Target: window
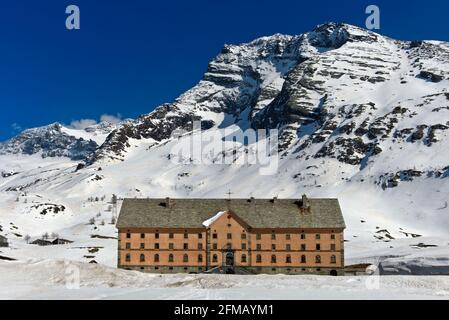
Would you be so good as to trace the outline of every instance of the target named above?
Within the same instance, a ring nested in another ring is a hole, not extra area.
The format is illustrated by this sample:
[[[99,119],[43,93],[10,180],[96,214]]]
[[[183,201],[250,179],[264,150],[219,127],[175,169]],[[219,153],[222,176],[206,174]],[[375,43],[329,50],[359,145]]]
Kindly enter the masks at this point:
[[[262,258],[260,254],[256,256],[256,261],[257,263],[261,263],[262,262]]]
[[[315,263],[320,264],[321,262],[321,256],[317,255],[315,258]]]
[[[286,246],[286,251],[291,251],[291,246],[292,245],[288,244]]]
[[[198,245],[198,250],[203,250],[203,245],[204,244],[200,243]]]
[[[159,233],[155,233],[155,238],[158,239],[159,239]]]
[[[215,254],[214,253],[212,261],[216,263],[218,262],[218,256]]]
[[[130,239],[131,238],[131,234],[129,233],[127,233],[126,236],[127,239]]]
[[[288,255],[286,257],[286,263],[291,263],[292,261],[291,262],[291,257],[292,256]]]
[[[247,257],[244,253],[241,257],[241,261],[242,263],[246,263],[247,261]]]
[[[291,240],[291,235],[290,234],[286,234],[286,240]]]
[[[256,247],[257,250],[262,250],[262,245],[261,244],[257,244]]]
[[[256,240],[261,240],[261,234],[257,233],[259,234],[256,234]]]
[[[217,239],[218,237],[218,236],[215,232],[213,235],[213,239]]]
[[[246,243],[242,243],[241,247],[243,249],[241,250],[246,250],[247,248]]]
[[[330,260],[331,264],[336,264],[337,263],[336,256],[334,255],[332,255]]]
[[[274,244],[272,244],[272,249],[273,251],[276,250],[276,245]]]
[[[307,239],[306,238],[306,234],[302,233],[300,238],[303,240]]]
[[[174,258],[173,254],[170,254],[168,260],[170,262],[174,262]]]
[[[146,255],[142,254],[140,256],[140,262],[145,262],[145,256]]]
[[[247,238],[246,233],[242,233],[241,235],[241,239],[244,240],[248,239]]]
[[[276,239],[276,234],[273,232],[271,236],[271,239],[274,240]]]
[[[188,233],[184,233],[184,239],[188,239]]]
[[[186,254],[184,254],[183,258],[183,262],[185,262],[185,263],[189,261],[189,256]]]
[[[145,244],[144,243],[140,243],[140,249],[145,249]]]
[[[169,248],[170,250],[174,250],[174,243],[169,243]]]
[[[203,257],[200,253],[198,256],[198,262],[201,263],[203,262]]]
[[[331,244],[330,247],[331,247],[331,251],[335,251],[336,249],[336,245],[335,244]]]
[[[142,240],[143,239],[145,238],[145,234],[143,233],[142,232],[140,236]]]
[[[203,238],[203,234],[201,233],[198,234],[198,239],[202,239]]]
[[[315,236],[316,240],[320,240],[321,238],[320,234],[316,234]]]
[[[226,244],[227,249],[232,249],[232,244],[231,243],[227,243],[227,246]]]
[[[306,244],[301,244],[301,251],[306,251]]]
[[[316,250],[319,251],[321,250],[321,245],[320,244],[316,244]]]
[[[131,255],[130,254],[126,254],[126,259],[125,257],[126,262],[130,262],[131,260]]]
[[[276,263],[276,255],[272,255],[271,258],[271,263]]]
[[[230,233],[227,234],[227,239],[232,239],[232,234]]]
[[[160,249],[160,247],[159,243],[155,243],[155,249]]]
[[[183,250],[188,250],[188,243],[184,243],[183,248],[185,249]]]
[[[155,254],[154,257],[154,262],[159,262],[160,260],[159,254]]]
[[[174,238],[174,233],[169,233],[169,238],[172,239]]]
[[[307,256],[303,255],[301,257],[301,263],[306,263],[306,257]]]
[[[126,249],[131,249],[131,243],[126,243]]]
[[[335,234],[331,234],[331,240],[335,240],[336,236],[335,238]]]
[[[217,250],[218,248],[218,247],[217,243],[214,243],[213,246],[213,250]]]

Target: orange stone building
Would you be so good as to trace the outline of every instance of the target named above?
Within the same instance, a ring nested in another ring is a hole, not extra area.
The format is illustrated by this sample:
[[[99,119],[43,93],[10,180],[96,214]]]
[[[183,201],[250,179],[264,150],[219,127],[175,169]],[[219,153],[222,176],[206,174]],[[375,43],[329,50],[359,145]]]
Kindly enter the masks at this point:
[[[344,234],[345,225],[338,199],[308,199],[305,195],[300,199],[198,199],[124,199],[117,225],[119,231],[118,244],[118,268],[156,273],[199,273],[204,272],[252,274],[309,274],[342,275],[344,271]]]

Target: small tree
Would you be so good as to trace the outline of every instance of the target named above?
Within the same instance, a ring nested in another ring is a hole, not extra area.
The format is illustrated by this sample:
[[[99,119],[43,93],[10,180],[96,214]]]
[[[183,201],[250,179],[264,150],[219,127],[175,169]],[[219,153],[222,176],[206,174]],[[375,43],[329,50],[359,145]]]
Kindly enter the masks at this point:
[[[89,221],[90,224],[93,225],[95,224],[95,218],[91,218]]]
[[[103,226],[105,225],[105,221],[103,219],[101,222],[102,227]]]
[[[117,202],[117,196],[114,194],[113,193],[111,200],[112,204],[114,204],[114,206]]]
[[[46,232],[42,235],[42,238],[43,240],[47,240],[49,238],[49,234]]]
[[[26,234],[28,235],[25,235],[24,239],[27,244],[29,243],[31,239],[30,235]]]
[[[116,218],[114,217],[112,217],[111,222],[111,224],[115,225],[116,223]]]
[[[56,233],[54,232],[52,233],[51,234],[51,238],[55,239],[59,237],[60,236]]]
[[[101,212],[98,212],[96,216],[97,218],[101,217]]]

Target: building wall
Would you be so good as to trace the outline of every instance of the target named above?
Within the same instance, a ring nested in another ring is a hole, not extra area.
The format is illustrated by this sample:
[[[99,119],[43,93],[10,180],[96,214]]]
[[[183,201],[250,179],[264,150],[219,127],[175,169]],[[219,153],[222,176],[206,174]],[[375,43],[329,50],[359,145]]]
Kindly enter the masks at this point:
[[[329,274],[331,270],[335,270],[341,275],[344,264],[344,249],[343,230],[321,229],[317,230],[309,229],[250,229],[235,214],[224,214],[207,229],[119,229],[119,250],[118,267],[149,272],[200,272],[226,264],[226,253],[231,249],[234,256],[234,265],[245,268],[255,273],[276,273],[297,274],[306,273]],[[316,256],[320,256],[320,264],[316,260]],[[301,261],[302,255],[306,258],[305,262]],[[159,261],[154,260],[157,253]],[[171,254],[174,260],[168,260]],[[127,262],[127,254],[131,260]],[[271,256],[276,256],[275,262]],[[145,257],[141,262],[141,255]],[[317,245],[321,246],[318,251]],[[188,259],[184,260],[186,254]],[[202,260],[197,259],[201,256]]]

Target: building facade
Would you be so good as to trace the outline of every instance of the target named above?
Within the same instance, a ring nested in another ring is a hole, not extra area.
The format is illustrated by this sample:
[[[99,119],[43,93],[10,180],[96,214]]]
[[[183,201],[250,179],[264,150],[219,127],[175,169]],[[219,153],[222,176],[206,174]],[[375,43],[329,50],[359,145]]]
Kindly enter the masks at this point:
[[[300,200],[288,199],[235,199],[231,200],[211,199],[124,199],[117,225],[119,231],[118,246],[118,268],[157,273],[199,273],[203,272],[285,274],[309,274],[342,275],[344,268],[344,232],[345,226],[338,199],[309,199],[304,195]]]

